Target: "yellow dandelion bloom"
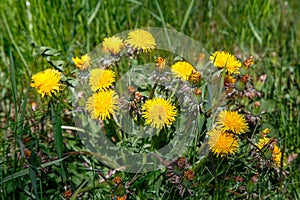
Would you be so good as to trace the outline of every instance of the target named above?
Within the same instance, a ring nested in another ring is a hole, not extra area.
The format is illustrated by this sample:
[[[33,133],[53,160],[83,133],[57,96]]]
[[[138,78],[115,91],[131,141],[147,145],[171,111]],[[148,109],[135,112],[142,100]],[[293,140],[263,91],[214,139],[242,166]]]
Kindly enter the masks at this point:
[[[263,149],[264,147],[269,145],[270,139],[271,138],[262,137],[264,138],[260,138],[257,144],[257,146],[259,149]]]
[[[155,48],[156,44],[156,42],[152,34],[149,32],[145,30],[141,30],[139,29],[129,32],[127,41],[125,42],[130,45],[133,48],[139,50],[141,49],[144,52],[150,52]]]
[[[94,119],[104,120],[108,118],[109,120],[112,114],[113,115],[118,108],[118,95],[112,90],[107,90],[109,91],[104,91],[95,93],[90,97],[88,98],[87,105],[87,110],[90,111],[91,118]]]
[[[74,63],[77,68],[77,69],[82,70],[87,70],[91,64],[91,58],[86,54],[84,55],[80,58],[76,57],[73,57],[72,59]]]
[[[34,75],[33,74],[32,80],[30,84],[30,86],[36,88],[38,93],[42,95],[43,98],[45,95],[52,96],[52,92],[54,94],[58,91],[60,90],[61,83],[60,85],[59,83],[61,76],[60,72],[54,69],[47,69],[45,70],[40,72]]]
[[[100,90],[98,91],[103,91],[109,88],[115,81],[115,73],[111,70],[106,70],[98,68],[91,70],[90,74],[89,83],[91,87],[91,90],[94,92]]]
[[[207,133],[210,137],[209,138],[208,145],[212,152],[218,156],[222,156],[220,157],[226,156],[229,154],[234,154],[237,152],[238,148],[238,141],[232,134],[225,132],[220,129],[213,129]]]
[[[221,51],[223,52],[216,51],[218,52],[216,52],[210,56],[210,59],[212,63],[214,63],[215,66],[219,68],[225,68],[229,75],[234,74],[240,74],[239,69],[241,66],[242,65],[241,62],[236,59],[235,56],[234,56],[229,53]]]
[[[180,62],[176,62],[173,66],[172,64],[171,70],[174,75],[176,78],[180,78],[182,80],[189,80],[190,75],[192,74],[195,69],[194,68],[191,64],[185,61],[178,61]]]
[[[108,53],[114,54],[115,55],[119,54],[121,50],[124,46],[123,38],[122,40],[120,37],[112,36],[113,37],[104,38],[102,45],[102,48],[103,52]]]
[[[142,107],[142,115],[145,119],[146,124],[147,124],[158,129],[160,129],[166,125],[170,125],[175,121],[175,117],[177,114],[176,107],[172,105],[170,101],[163,98],[154,98],[156,99],[151,99],[146,101],[144,105]]]
[[[225,110],[220,112],[217,118],[216,125],[224,131],[231,131],[236,134],[240,134],[244,133],[248,131],[248,125],[244,117],[237,112],[235,111],[227,111]]]
[[[265,136],[270,133],[270,129],[269,128],[267,128],[265,129],[260,133],[264,136]]]
[[[269,148],[271,145],[273,149],[272,152],[272,159],[275,165],[279,167],[281,164],[281,160],[282,154],[280,149],[275,143],[275,141],[274,141],[274,144],[270,144],[273,143],[273,142],[270,138],[264,137],[262,138],[260,138],[257,144],[258,149]]]
[[[282,154],[280,149],[276,144],[273,149],[272,156],[272,158],[274,162],[276,165],[277,166],[279,167],[281,164],[281,160]]]

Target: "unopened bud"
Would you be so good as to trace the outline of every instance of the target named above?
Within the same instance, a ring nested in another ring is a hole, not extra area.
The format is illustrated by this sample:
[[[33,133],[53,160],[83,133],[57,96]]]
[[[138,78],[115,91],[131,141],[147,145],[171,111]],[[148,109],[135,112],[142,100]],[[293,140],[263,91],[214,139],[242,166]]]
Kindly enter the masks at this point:
[[[248,68],[254,63],[254,61],[253,56],[249,56],[251,57],[246,58],[243,63],[244,66]]]
[[[194,94],[198,96],[202,94],[202,93],[201,89],[197,88],[194,89]]]
[[[197,71],[193,71],[189,77],[189,81],[193,84],[194,84],[198,83],[201,77],[201,73]]]

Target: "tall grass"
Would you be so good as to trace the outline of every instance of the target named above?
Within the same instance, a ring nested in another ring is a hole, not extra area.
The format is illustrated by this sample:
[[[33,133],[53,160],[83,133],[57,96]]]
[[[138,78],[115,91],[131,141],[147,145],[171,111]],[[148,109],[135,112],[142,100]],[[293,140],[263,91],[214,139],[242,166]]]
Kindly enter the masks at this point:
[[[105,37],[114,35],[123,31],[140,27],[163,27],[179,31],[201,42],[204,48],[211,52],[218,50],[230,51],[241,58],[252,55],[256,58],[254,67],[258,74],[267,74],[267,79],[263,89],[263,106],[267,108],[269,113],[266,118],[270,123],[264,125],[272,128],[273,135],[289,154],[300,152],[300,64],[299,60],[300,44],[300,28],[299,17],[300,3],[296,1],[264,0],[242,1],[219,1],[215,0],[201,1],[166,1],[106,0],[92,1],[86,0],[20,1],[0,1],[1,20],[0,35],[0,135],[0,195],[1,199],[35,199],[62,199],[64,190],[69,187],[78,191],[89,191],[87,198],[94,199],[104,199],[110,191],[107,185],[96,184],[97,175],[104,172],[98,170],[97,166],[101,165],[97,159],[88,153],[73,153],[85,151],[84,146],[74,132],[62,130],[60,125],[73,125],[70,113],[71,102],[49,108],[29,86],[32,74],[62,62],[66,65],[65,73],[70,73],[73,69],[71,65],[71,58],[92,51]],[[160,191],[170,189],[162,184],[164,180],[160,173],[152,172],[137,180],[133,185],[137,198],[157,198],[165,194]],[[298,166],[300,162],[298,157],[288,169],[289,173],[276,194],[270,194],[273,199],[300,198],[300,176]],[[190,199],[206,198],[230,198],[230,193],[224,188],[237,187],[231,181],[220,180],[212,194],[210,189],[199,187]],[[249,183],[249,189],[263,197],[268,195],[268,181],[261,179],[255,187]],[[25,156],[23,142],[35,155],[28,163],[20,158]],[[203,167],[198,171],[213,173],[210,169]],[[34,111],[33,105],[38,105],[43,111]],[[261,176],[272,178],[269,172],[264,172]],[[219,166],[215,166],[223,172],[230,169]],[[127,179],[137,179],[136,175],[127,175]],[[52,131],[51,120],[54,128],[54,135],[46,135]],[[202,180],[209,185],[212,180]],[[177,199],[168,194],[167,199]],[[30,164],[29,171],[23,168]],[[282,187],[286,189],[284,194],[280,189]],[[91,166],[87,171],[85,165]],[[65,168],[62,163],[68,163]],[[65,91],[67,101],[68,92]],[[46,50],[51,53],[46,55]]]

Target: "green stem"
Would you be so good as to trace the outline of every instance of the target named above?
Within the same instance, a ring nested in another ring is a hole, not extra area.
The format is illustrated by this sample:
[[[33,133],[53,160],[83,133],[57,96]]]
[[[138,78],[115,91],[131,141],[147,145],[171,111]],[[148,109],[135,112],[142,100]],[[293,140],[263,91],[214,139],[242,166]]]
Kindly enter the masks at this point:
[[[170,97],[171,100],[175,94],[175,93],[177,90],[179,86],[179,82],[178,81]]]
[[[155,90],[157,86],[157,80],[153,87],[149,96],[149,99],[152,99],[154,95]]]

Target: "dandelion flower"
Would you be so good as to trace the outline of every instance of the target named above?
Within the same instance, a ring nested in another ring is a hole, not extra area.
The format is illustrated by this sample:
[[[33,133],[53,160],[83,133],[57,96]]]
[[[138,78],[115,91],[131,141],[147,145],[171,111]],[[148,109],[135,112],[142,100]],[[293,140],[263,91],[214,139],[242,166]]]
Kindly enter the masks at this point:
[[[102,45],[102,48],[103,52],[108,53],[114,54],[115,55],[119,54],[121,50],[124,46],[123,39],[119,38],[121,37],[111,36],[113,37],[104,38]]]
[[[72,59],[74,63],[77,68],[77,69],[82,70],[87,70],[91,64],[92,59],[86,54],[82,56],[81,57],[81,58],[76,57],[75,59],[75,57],[73,58]]]
[[[275,144],[273,150],[272,154],[272,158],[275,164],[275,165],[279,167],[281,164],[281,160],[282,154],[280,148],[276,145]]]
[[[281,160],[282,154],[280,149],[275,143],[275,139],[273,142],[270,138],[264,137],[262,138],[260,138],[257,144],[257,146],[260,150],[266,147],[268,148],[272,146],[273,150],[272,148],[272,159],[275,164],[275,165],[279,167],[281,164]]]
[[[115,73],[111,70],[106,70],[98,68],[91,70],[90,74],[89,83],[91,87],[91,90],[94,92],[100,90],[98,91],[103,91],[109,88],[115,81]]]
[[[270,139],[271,138],[264,137],[262,138],[260,138],[257,144],[257,146],[259,149],[263,149],[264,147],[269,145]]]
[[[154,98],[156,99],[147,100],[143,106],[142,107],[142,111],[143,109],[142,115],[145,119],[147,124],[158,129],[160,129],[164,126],[166,125],[170,125],[175,121],[175,117],[177,114],[175,106],[172,105],[170,101],[162,98]]]
[[[270,129],[269,128],[267,128],[265,129],[260,133],[264,136],[265,136],[270,133]]]
[[[217,126],[223,130],[224,131],[231,131],[236,134],[240,134],[244,133],[248,131],[248,127],[247,123],[245,119],[242,115],[238,114],[238,112],[234,111],[225,111],[225,110],[220,112],[217,118],[217,123],[216,121]]]
[[[241,62],[236,59],[235,56],[234,56],[229,53],[225,52],[220,52],[218,51],[211,55],[210,58],[211,62],[213,62],[216,67],[221,68],[225,68],[229,75],[234,74],[240,74],[239,69],[241,66],[242,65]]]
[[[88,98],[87,105],[87,110],[90,111],[91,117],[93,119],[97,119],[101,120],[110,119],[111,115],[113,115],[118,108],[118,96],[113,90],[110,90],[106,91],[102,91],[95,93],[90,97]]]
[[[172,65],[171,69],[173,73],[176,78],[180,78],[182,80],[189,80],[190,75],[192,74],[195,69],[194,68],[191,64],[185,61],[181,61],[177,62],[173,65]]]
[[[58,91],[60,90],[60,84],[59,83],[61,76],[60,72],[54,69],[47,69],[45,70],[40,72],[34,75],[33,74],[32,80],[30,86],[36,88],[38,93],[42,95],[43,98],[45,95],[50,96],[52,96],[52,92],[54,94]]]
[[[229,154],[233,154],[237,152],[238,148],[238,140],[231,134],[225,131],[223,131],[220,129],[212,129],[211,131],[207,133],[210,137],[209,138],[208,145],[212,152],[218,156],[222,156],[220,157],[226,156]]]
[[[130,45],[133,48],[139,50],[141,49],[144,52],[150,52],[155,48],[156,44],[156,42],[152,34],[149,32],[145,30],[141,30],[139,29],[129,32],[127,41],[125,42]]]

